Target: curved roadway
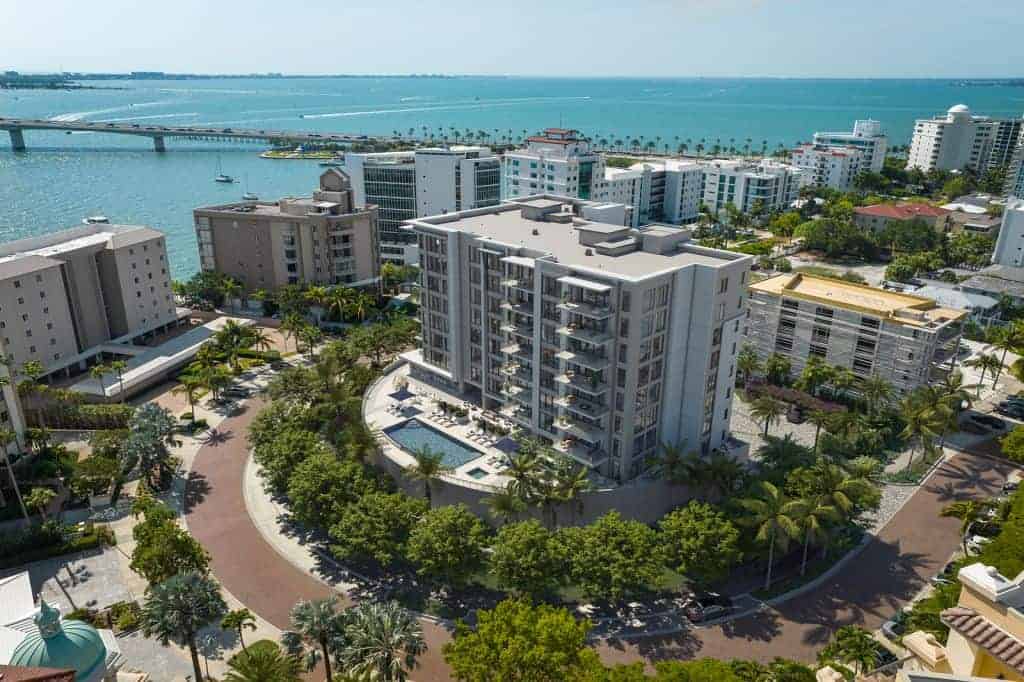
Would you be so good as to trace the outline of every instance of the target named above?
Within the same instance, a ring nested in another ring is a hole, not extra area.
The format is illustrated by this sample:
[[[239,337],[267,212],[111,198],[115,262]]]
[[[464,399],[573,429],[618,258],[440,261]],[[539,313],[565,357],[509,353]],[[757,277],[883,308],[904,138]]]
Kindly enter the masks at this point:
[[[811,662],[835,629],[851,623],[874,629],[921,589],[959,547],[959,520],[939,517],[939,510],[951,501],[976,495],[987,496],[997,493],[1010,467],[979,456],[960,454],[943,464],[857,557],[819,587],[784,604],[716,626],[691,629],[681,634],[602,644],[599,649],[606,662],[706,657],[769,660],[778,655]],[[186,490],[186,512],[189,530],[210,551],[212,569],[225,588],[252,610],[281,629],[287,628],[290,608],[299,600],[323,597],[335,592],[323,580],[296,567],[266,542],[247,514],[242,486],[248,453],[247,428],[263,403],[249,400],[246,411],[223,422],[217,429],[227,438],[202,447],[195,459]],[[424,621],[424,634],[429,648],[414,676],[418,680],[447,680],[451,677],[440,651],[449,634],[444,627]]]

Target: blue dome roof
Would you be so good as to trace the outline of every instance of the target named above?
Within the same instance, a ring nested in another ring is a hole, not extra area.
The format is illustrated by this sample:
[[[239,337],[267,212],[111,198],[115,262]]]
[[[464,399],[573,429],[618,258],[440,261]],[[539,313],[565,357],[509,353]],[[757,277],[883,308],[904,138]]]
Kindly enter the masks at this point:
[[[76,671],[75,680],[88,680],[96,670],[105,666],[106,658],[106,648],[97,630],[86,623],[73,620],[61,621],[59,611],[42,602],[40,612],[34,619],[40,631],[29,634],[15,649],[9,664],[18,666],[72,669]]]

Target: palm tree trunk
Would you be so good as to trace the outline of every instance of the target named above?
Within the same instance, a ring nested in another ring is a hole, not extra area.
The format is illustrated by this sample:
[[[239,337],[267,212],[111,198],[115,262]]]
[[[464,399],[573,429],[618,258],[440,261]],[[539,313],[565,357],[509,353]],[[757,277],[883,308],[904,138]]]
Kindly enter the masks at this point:
[[[203,675],[199,660],[197,648],[193,637],[190,639],[188,644],[194,670],[196,680],[200,681],[205,679]]]
[[[332,672],[330,658],[330,653],[328,645],[326,641],[322,641],[321,645],[323,652],[325,670],[326,676],[325,678],[326,682],[332,682]]]
[[[774,534],[771,535],[770,542],[768,560],[768,565],[764,590],[770,589],[772,570],[774,551]]]
[[[813,451],[816,453],[818,449],[818,445],[821,427],[819,423],[816,427],[815,437],[814,440]]]
[[[976,390],[976,397],[980,398],[980,392],[983,384],[986,371],[986,368],[983,367]]]
[[[1006,356],[1008,352],[1008,348],[1004,348],[1000,361],[1000,367],[996,371],[994,380],[993,384],[993,388],[995,388],[995,385],[1005,365]]]
[[[238,633],[241,646],[244,652],[247,652],[247,648],[245,642],[244,643],[243,630],[244,628],[240,626],[238,629]]]
[[[801,568],[800,574],[801,576],[805,575],[806,568],[810,541],[810,529],[808,529],[805,538]]]

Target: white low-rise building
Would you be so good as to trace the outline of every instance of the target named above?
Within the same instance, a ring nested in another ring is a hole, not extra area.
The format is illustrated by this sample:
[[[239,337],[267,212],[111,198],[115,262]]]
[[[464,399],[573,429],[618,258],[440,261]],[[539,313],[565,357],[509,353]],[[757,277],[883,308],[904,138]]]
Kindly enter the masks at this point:
[[[1005,207],[997,241],[992,257],[992,263],[1015,267],[1024,267],[1024,200],[1018,199],[1010,199]]]
[[[804,172],[795,166],[767,159],[753,162],[737,160],[716,160],[704,165],[703,204],[716,214],[721,213],[730,204],[743,213],[750,213],[759,206],[763,212],[785,209],[798,198]]]
[[[853,130],[849,132],[815,132],[812,143],[817,146],[846,148],[851,147],[860,151],[863,156],[863,169],[878,173],[882,170],[888,146],[888,137],[882,132],[881,125],[878,121],[868,119],[855,121]]]
[[[861,171],[869,168],[865,162],[863,152],[855,147],[847,147],[804,144],[792,150],[790,162],[803,171],[802,184],[829,188],[845,192],[852,190],[857,176]]]

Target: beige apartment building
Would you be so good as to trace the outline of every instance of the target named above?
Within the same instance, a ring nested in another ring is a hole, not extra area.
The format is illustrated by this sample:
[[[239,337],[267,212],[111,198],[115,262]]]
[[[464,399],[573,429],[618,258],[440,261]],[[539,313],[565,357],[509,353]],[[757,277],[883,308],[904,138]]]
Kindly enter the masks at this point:
[[[376,285],[380,273],[376,206],[356,207],[349,178],[340,169],[330,168],[320,176],[319,188],[309,197],[280,199],[276,202],[249,201],[194,209],[194,218],[202,270],[220,272],[238,281],[248,293],[262,289],[270,291],[288,284],[303,284],[363,286]]]
[[[746,307],[745,287],[752,257],[698,246],[685,228],[658,224],[633,229],[628,206],[539,194],[490,207],[408,221],[407,226],[416,236],[420,253],[422,348],[406,355],[412,377],[458,393],[488,409],[499,410],[526,431],[551,442],[556,450],[618,482],[634,479],[649,467],[647,458],[667,442],[705,452],[728,445],[735,358]]]
[[[0,352],[9,359],[12,368],[18,370],[30,361],[37,361],[44,366],[44,376],[60,370],[81,370],[106,342],[129,341],[176,324],[187,311],[179,311],[173,303],[164,234],[148,227],[104,224],[93,224],[0,245]],[[13,393],[5,387],[6,423],[17,430],[23,425]]]
[[[829,365],[849,368],[857,377],[882,376],[900,391],[907,391],[939,378],[952,368],[967,311],[942,308],[930,299],[801,273],[776,276],[750,286],[750,312],[747,335],[763,361],[775,353],[788,357],[794,377],[800,373],[810,357],[817,357]]]

